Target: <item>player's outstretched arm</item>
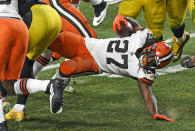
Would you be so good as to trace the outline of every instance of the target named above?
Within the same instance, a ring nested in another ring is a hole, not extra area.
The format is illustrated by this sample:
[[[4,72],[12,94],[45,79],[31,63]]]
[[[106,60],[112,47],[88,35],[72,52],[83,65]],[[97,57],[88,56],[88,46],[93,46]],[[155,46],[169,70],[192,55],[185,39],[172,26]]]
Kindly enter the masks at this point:
[[[152,114],[154,119],[157,120],[166,120],[170,122],[174,122],[174,120],[166,117],[167,116],[161,115],[159,115],[157,109],[157,101],[155,97],[152,92],[152,89],[146,84],[142,81],[138,81],[138,85],[141,95],[144,100],[146,104],[147,108],[151,114]]]

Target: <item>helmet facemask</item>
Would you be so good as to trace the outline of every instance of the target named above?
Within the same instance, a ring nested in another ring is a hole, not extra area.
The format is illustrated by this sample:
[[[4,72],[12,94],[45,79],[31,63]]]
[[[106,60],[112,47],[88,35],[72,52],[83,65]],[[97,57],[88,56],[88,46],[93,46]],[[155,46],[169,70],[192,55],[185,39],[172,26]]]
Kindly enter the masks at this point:
[[[148,47],[144,48],[139,59],[140,59],[140,63],[143,68],[148,70],[152,70],[161,68],[165,66],[171,61],[172,55],[172,51],[170,46],[163,42],[159,42],[157,43],[156,43]]]
[[[156,57],[156,52],[154,48],[149,48],[151,49],[144,49],[142,53],[140,58],[141,66],[145,69],[153,69],[157,68],[157,63],[158,59]]]

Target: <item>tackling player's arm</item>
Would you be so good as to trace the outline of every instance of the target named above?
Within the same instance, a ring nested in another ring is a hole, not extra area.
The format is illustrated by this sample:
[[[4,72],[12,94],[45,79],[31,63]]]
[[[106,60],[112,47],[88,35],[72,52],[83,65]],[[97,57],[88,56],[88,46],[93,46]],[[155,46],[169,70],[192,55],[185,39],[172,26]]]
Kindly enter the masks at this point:
[[[138,80],[138,85],[141,95],[144,100],[146,104],[147,108],[151,114],[152,114],[154,119],[157,120],[166,120],[170,122],[174,122],[174,120],[166,117],[167,116],[161,115],[159,115],[157,109],[157,101],[155,97],[152,92],[152,90],[149,85],[150,85],[150,81],[146,82],[148,81],[143,79],[145,78],[141,79]]]

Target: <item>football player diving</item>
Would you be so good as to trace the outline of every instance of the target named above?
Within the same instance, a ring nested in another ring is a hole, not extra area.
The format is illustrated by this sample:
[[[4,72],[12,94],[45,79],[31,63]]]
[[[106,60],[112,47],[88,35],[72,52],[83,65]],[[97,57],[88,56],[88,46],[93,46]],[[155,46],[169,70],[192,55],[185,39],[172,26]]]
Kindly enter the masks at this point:
[[[147,29],[142,30],[138,31],[134,34],[129,37],[117,38],[104,39],[84,38],[76,35],[69,32],[64,32],[61,34],[61,41],[63,40],[63,46],[66,47],[64,51],[64,57],[70,59],[61,63],[59,69],[58,77],[66,79],[82,75],[91,74],[98,74],[103,72],[107,72],[116,74],[128,77],[132,77],[138,81],[138,87],[143,98],[146,104],[147,108],[152,115],[154,119],[158,120],[159,119],[167,120],[173,123],[173,120],[166,117],[158,114],[157,107],[156,99],[152,92],[151,86],[155,77],[155,69],[164,67],[166,65],[171,61],[172,56],[171,47],[165,43],[161,41],[152,44],[152,33]],[[57,42],[60,44],[62,42]]]
[[[57,74],[57,77],[65,79],[67,81],[74,77],[89,74],[99,74],[105,72],[112,73],[128,77],[134,78],[138,82],[138,86],[140,93],[144,100],[146,104],[148,110],[155,120],[166,120],[172,122],[175,120],[166,117],[166,116],[158,114],[157,104],[157,100],[152,92],[151,86],[156,76],[155,73],[155,69],[161,68],[167,65],[171,60],[172,56],[172,52],[171,47],[164,42],[159,40],[153,39],[153,33],[147,29],[143,29],[139,27],[135,27],[135,30],[131,23],[133,30],[127,29],[124,35],[120,34],[123,38],[96,39],[95,38],[83,37],[73,33],[69,32],[64,32],[60,33],[59,37],[51,44],[50,48],[58,53],[69,60],[65,61],[60,64],[59,70]],[[137,30],[138,31],[132,34],[127,31],[135,32],[133,31]],[[61,50],[57,51],[59,50],[55,47],[61,47]],[[129,25],[131,24],[127,22]]]

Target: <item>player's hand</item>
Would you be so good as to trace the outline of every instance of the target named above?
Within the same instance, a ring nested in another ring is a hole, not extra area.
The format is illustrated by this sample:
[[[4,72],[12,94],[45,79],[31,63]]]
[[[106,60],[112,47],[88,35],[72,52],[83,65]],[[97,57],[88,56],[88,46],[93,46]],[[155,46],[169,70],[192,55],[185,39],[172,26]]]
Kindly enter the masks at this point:
[[[113,31],[116,33],[121,30],[126,26],[127,26],[128,23],[126,19],[120,14],[118,14],[115,18],[113,22]]]
[[[163,115],[155,114],[154,113],[153,118],[156,120],[165,120],[170,122],[174,122],[174,120]]]

